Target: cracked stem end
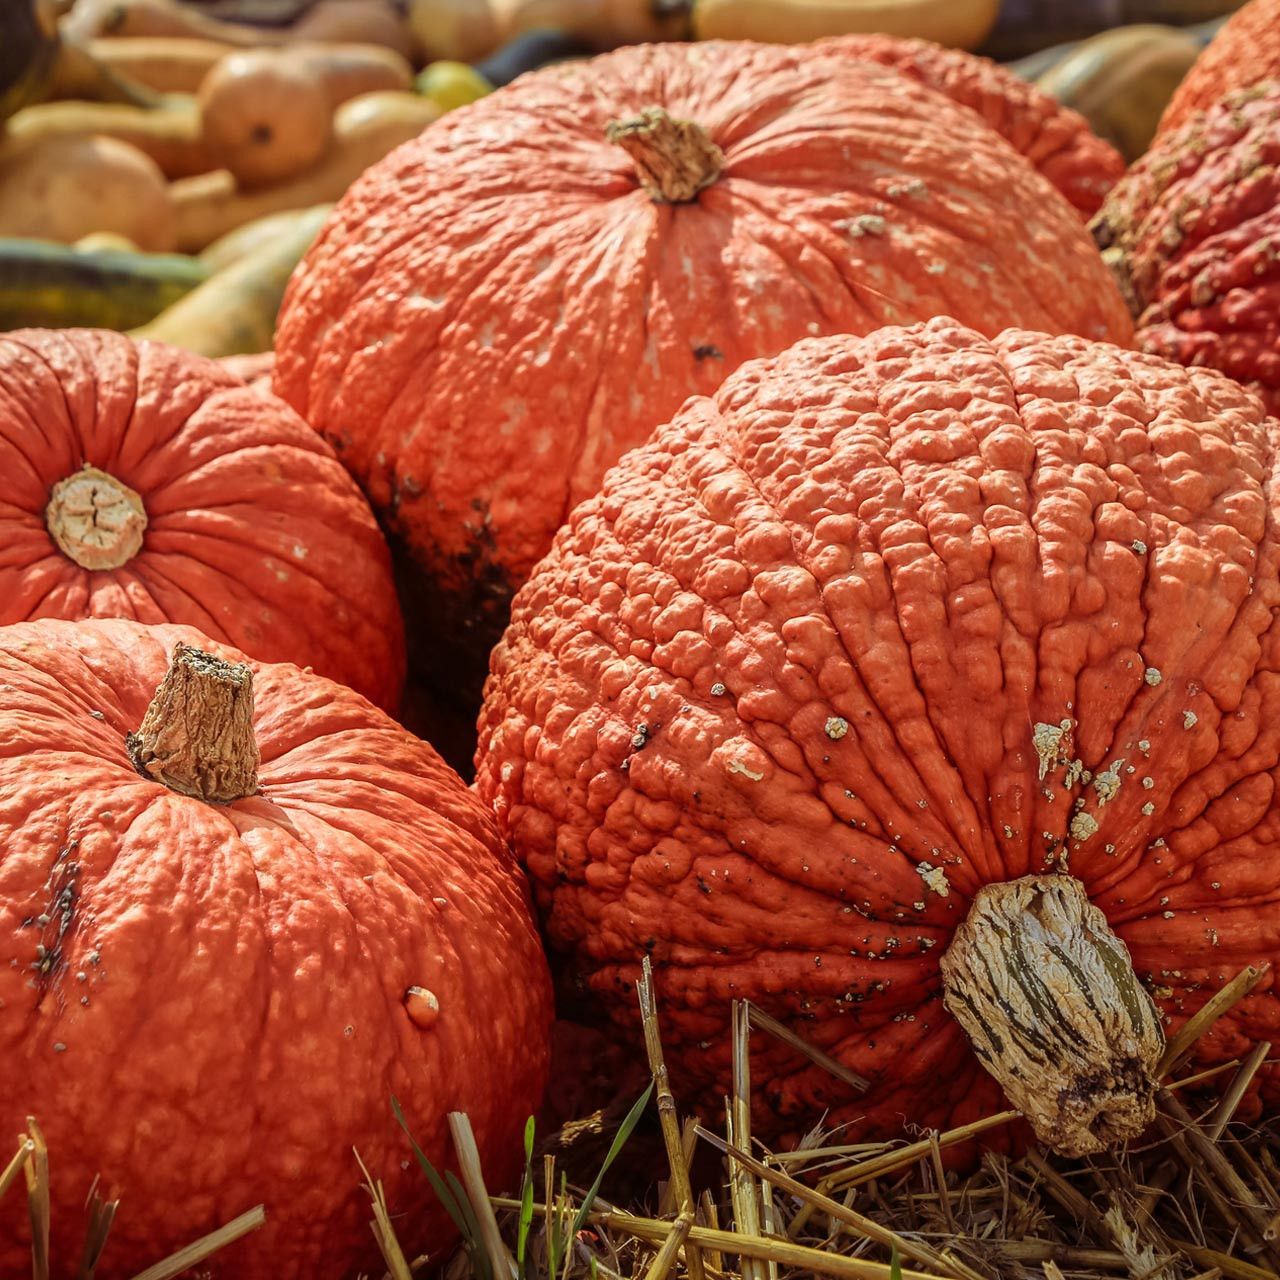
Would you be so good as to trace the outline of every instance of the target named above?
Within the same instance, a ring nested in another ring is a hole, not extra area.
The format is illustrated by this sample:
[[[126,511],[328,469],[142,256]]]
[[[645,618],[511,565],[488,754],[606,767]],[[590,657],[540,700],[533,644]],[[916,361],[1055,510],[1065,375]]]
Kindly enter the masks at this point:
[[[253,694],[251,670],[243,663],[232,664],[180,641],[174,648],[170,665],[149,706],[138,732],[127,736],[126,745],[131,761],[138,772],[177,792],[211,802],[228,803],[256,793],[259,753],[253,730]]]
[[[1165,1044],[1159,1012],[1134,972],[1129,953],[1075,877],[1057,874],[1028,876],[982,888],[941,960],[946,1005],[965,1031],[977,1057],[1002,1086],[1010,1102],[1023,1113],[1042,1142],[1063,1155],[1078,1156],[1105,1149],[1142,1133],[1154,1118],[1155,1073]]]
[[[133,558],[142,548],[147,518],[142,500],[136,492],[112,476],[86,464],[81,470],[53,485],[45,512],[46,527],[58,548],[76,564],[88,570],[107,570],[120,567]]]
[[[687,203],[693,201],[699,192],[717,180],[724,166],[724,154],[702,126],[693,121],[676,119],[659,107],[647,107],[635,118],[611,121],[606,128],[606,139],[624,148],[632,158],[640,183],[655,201],[661,203]]]

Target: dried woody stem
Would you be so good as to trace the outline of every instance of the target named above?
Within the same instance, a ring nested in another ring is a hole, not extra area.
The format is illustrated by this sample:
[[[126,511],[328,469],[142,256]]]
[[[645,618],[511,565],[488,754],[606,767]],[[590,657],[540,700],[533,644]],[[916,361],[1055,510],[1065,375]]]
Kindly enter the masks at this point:
[[[649,107],[633,118],[611,121],[606,128],[606,139],[624,148],[631,157],[641,184],[656,203],[690,203],[700,191],[718,180],[724,164],[724,155],[702,126],[692,121],[673,118],[661,107]]]
[[[256,793],[259,754],[253,730],[253,691],[251,670],[243,663],[232,664],[192,646],[178,642],[173,651],[171,665],[156,692],[137,733],[128,735],[126,747],[137,771],[182,794],[213,802],[228,803]]]
[[[1164,1038],[1158,1009],[1136,975],[1127,949],[1074,876],[1034,875],[981,888],[941,960],[947,1007],[963,1028],[978,1058],[1030,1123],[1041,1141],[1063,1155],[1078,1156],[1100,1151],[1141,1134],[1151,1122]]]

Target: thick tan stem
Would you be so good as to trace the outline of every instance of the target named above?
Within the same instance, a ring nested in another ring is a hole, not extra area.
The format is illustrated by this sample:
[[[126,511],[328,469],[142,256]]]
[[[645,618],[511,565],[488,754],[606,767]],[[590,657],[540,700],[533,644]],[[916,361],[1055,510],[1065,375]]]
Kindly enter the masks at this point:
[[[173,790],[211,802],[228,803],[256,793],[259,754],[253,731],[253,692],[251,671],[244,663],[229,663],[194,647],[180,643],[175,646],[169,668],[149,706],[138,732],[128,736],[126,747],[136,769]]]
[[[142,547],[147,521],[143,502],[136,492],[112,476],[87,464],[79,471],[53,485],[45,512],[46,527],[59,549],[77,564],[89,570],[105,570],[120,567],[134,557]]]
[[[605,130],[608,140],[623,147],[631,157],[641,184],[656,202],[683,203],[692,201],[700,191],[718,179],[724,164],[724,155],[702,126],[693,121],[677,119],[658,106],[643,109],[638,117],[610,122]]]
[[[1159,1012],[1135,974],[1127,948],[1111,930],[1102,912],[1091,904],[1079,880],[1067,875],[1035,875],[983,887],[941,961],[947,1006],[964,1030],[981,1062],[1001,1084],[1010,1102],[1026,1116],[1040,1140],[1062,1155],[1077,1156],[1099,1151],[1142,1133],[1154,1117],[1155,1074],[1165,1044]]]

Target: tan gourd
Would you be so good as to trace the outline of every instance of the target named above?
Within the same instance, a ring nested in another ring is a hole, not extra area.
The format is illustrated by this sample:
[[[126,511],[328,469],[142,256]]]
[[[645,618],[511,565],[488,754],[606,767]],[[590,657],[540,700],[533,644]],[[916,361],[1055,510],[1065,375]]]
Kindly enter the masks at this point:
[[[299,43],[288,46],[287,56],[298,61],[321,81],[331,109],[361,94],[387,90],[409,92],[413,89],[413,66],[404,56],[380,44],[364,43]]]
[[[141,328],[132,331],[134,336],[162,341],[213,357],[262,352],[271,349],[275,320],[288,278],[329,214],[330,204],[299,211],[289,224],[199,285]]]
[[[11,118],[7,125],[10,138],[31,140],[99,136],[113,138],[138,149],[153,160],[167,178],[177,178],[202,173],[217,167],[200,141],[200,116],[193,97],[170,95],[159,107],[143,108],[130,105],[68,101],[42,103],[24,109]]]
[[[497,10],[493,0],[408,0],[407,23],[422,51],[424,61],[444,60],[470,62],[483,58],[501,45],[505,19]]]
[[[87,46],[88,54],[102,67],[137,84],[161,93],[194,93],[210,70],[236,47],[228,42],[192,37],[140,36],[92,39]]]
[[[228,232],[206,247],[199,255],[199,260],[213,271],[219,272],[256,251],[263,245],[277,241],[301,221],[311,218],[315,208],[332,209],[332,201],[306,209],[295,209],[266,214]]]
[[[1084,115],[1094,132],[1115,146],[1130,163],[1147,151],[1169,99],[1201,52],[1198,42],[1182,30],[1159,24],[1139,24],[1116,28],[1087,39],[1035,80],[1038,86],[1054,98]]]
[[[441,109],[429,100],[410,93],[383,92],[358,96],[338,108],[334,115],[334,144],[321,164],[295,178],[255,191],[242,190],[228,171],[221,170],[176,181],[169,186],[177,213],[177,242],[184,252],[199,252],[230,231],[262,216],[337,200],[365,169],[399,144],[413,138],[441,115]]]
[[[332,108],[323,81],[303,60],[286,52],[265,49],[237,52],[220,61],[204,80],[197,96],[201,119],[201,142],[217,166],[229,169],[239,184],[246,189],[266,185],[298,175],[313,167],[328,150],[333,137]]]
[[[507,0],[503,5],[502,41],[527,31],[545,27],[555,28],[575,36],[602,51],[628,44],[687,39],[690,21],[688,5],[667,0]]]
[[[999,9],[999,0],[693,0],[692,33],[697,39],[744,39],[775,43],[801,43],[828,36],[852,33],[873,33],[926,38],[951,47],[973,48],[980,44],[994,25]]]
[[[0,236],[37,238],[70,244],[95,231],[119,233],[145,251],[166,251],[174,247],[175,211],[163,173],[151,158],[129,144],[110,137],[74,135],[70,136],[9,140],[0,151]]]
[[[64,35],[85,41],[95,37],[168,37],[206,39],[246,48],[285,43],[285,32],[279,29],[220,21],[200,12],[196,7],[176,3],[172,0],[77,0],[73,9],[60,23]]]
[[[288,43],[311,42],[376,44],[392,50],[405,58],[410,58],[414,51],[414,41],[407,24],[385,0],[319,0],[316,4],[297,20],[287,34]]]

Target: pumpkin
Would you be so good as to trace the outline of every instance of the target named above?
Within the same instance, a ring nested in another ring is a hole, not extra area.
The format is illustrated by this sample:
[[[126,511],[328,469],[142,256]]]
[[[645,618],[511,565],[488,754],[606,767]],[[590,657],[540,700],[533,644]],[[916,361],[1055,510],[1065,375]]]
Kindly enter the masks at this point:
[[[250,387],[270,393],[274,362],[274,353],[270,351],[262,352],[219,357],[216,362],[225,370],[231,373]]]
[[[402,1246],[442,1248],[454,1235],[392,1114],[393,1095],[433,1164],[449,1161],[448,1110],[466,1111],[494,1186],[512,1174],[524,1120],[538,1103],[549,1059],[550,982],[521,879],[490,818],[433,750],[350,690],[290,665],[255,664],[185,628],[100,620],[27,622],[0,630],[0,710],[6,740],[0,775],[0,1120],[15,1134],[35,1115],[49,1145],[58,1275],[72,1275],[91,1187],[120,1202],[97,1278],[129,1276],[261,1202],[266,1225],[205,1263],[209,1277],[283,1280],[382,1272],[353,1147],[385,1192]],[[25,1204],[12,1193],[0,1205],[0,1275],[23,1275]]]
[[[21,331],[0,335],[0,526],[5,554],[0,564],[0,625],[35,618],[127,617],[148,623],[183,622],[266,661],[293,662],[345,683],[387,709],[396,708],[403,679],[403,632],[384,543],[367,505],[330,450],[285,404],[252,391],[213,361],[167,346],[101,330]]]
[[[1275,168],[1280,156],[1280,81],[1269,81],[1227,95],[1207,111],[1196,113],[1175,129],[1161,131],[1155,143],[1111,193],[1091,225],[1130,303],[1137,325],[1136,343],[1143,349],[1187,363],[1216,367],[1259,390],[1273,412],[1280,412],[1280,273],[1276,247],[1280,242],[1280,185]]]
[[[1040,176],[975,116],[892,70],[817,49],[711,42],[627,47],[580,64],[533,72],[442,119],[365,173],[346,194],[291,279],[277,322],[275,389],[336,447],[417,570],[415,634],[422,642],[421,664],[456,689],[478,690],[488,650],[505,620],[511,592],[528,574],[573,504],[594,491],[606,467],[696,392],[711,392],[742,360],[776,351],[809,334],[868,331],[886,322],[953,312],[992,333],[1015,322],[1123,340],[1131,331],[1123,305],[1076,216]]]
[[[1181,126],[1196,112],[1209,108],[1228,91],[1247,87],[1259,81],[1280,78],[1280,0],[1250,0],[1228,18],[1173,93],[1160,122],[1160,132],[1171,131]]]
[[[1222,375],[1076,337],[1008,330],[993,339],[941,317],[923,325],[801,342],[777,358],[747,363],[710,398],[697,398],[607,474],[600,494],[579,505],[516,600],[485,691],[475,783],[531,874],[549,938],[598,1016],[630,1028],[642,956],[651,958],[673,1091],[687,1108],[714,1107],[731,1090],[731,1002],[748,999],[870,1083],[862,1094],[774,1039],[753,1037],[752,1078],[761,1137],[851,1123],[850,1138],[900,1134],[903,1121],[943,1129],[1001,1109],[1001,1090],[1053,1147],[1078,1154],[1140,1132],[1149,1118],[1162,1027],[1176,1028],[1246,964],[1273,963],[1260,985],[1197,1043],[1200,1063],[1224,1061],[1280,1034],[1273,965],[1280,956],[1280,870],[1270,853],[1280,821],[1280,527],[1275,508],[1276,428],[1255,396]],[[1274,1064],[1260,1076],[1267,1098],[1280,1093]]]
[[[1094,135],[1084,117],[995,62],[927,40],[877,35],[852,35],[824,41],[823,48],[890,66],[981,115],[985,121],[1031,162],[1086,219],[1096,212],[1104,197],[1125,170],[1125,160],[1111,144]]]

